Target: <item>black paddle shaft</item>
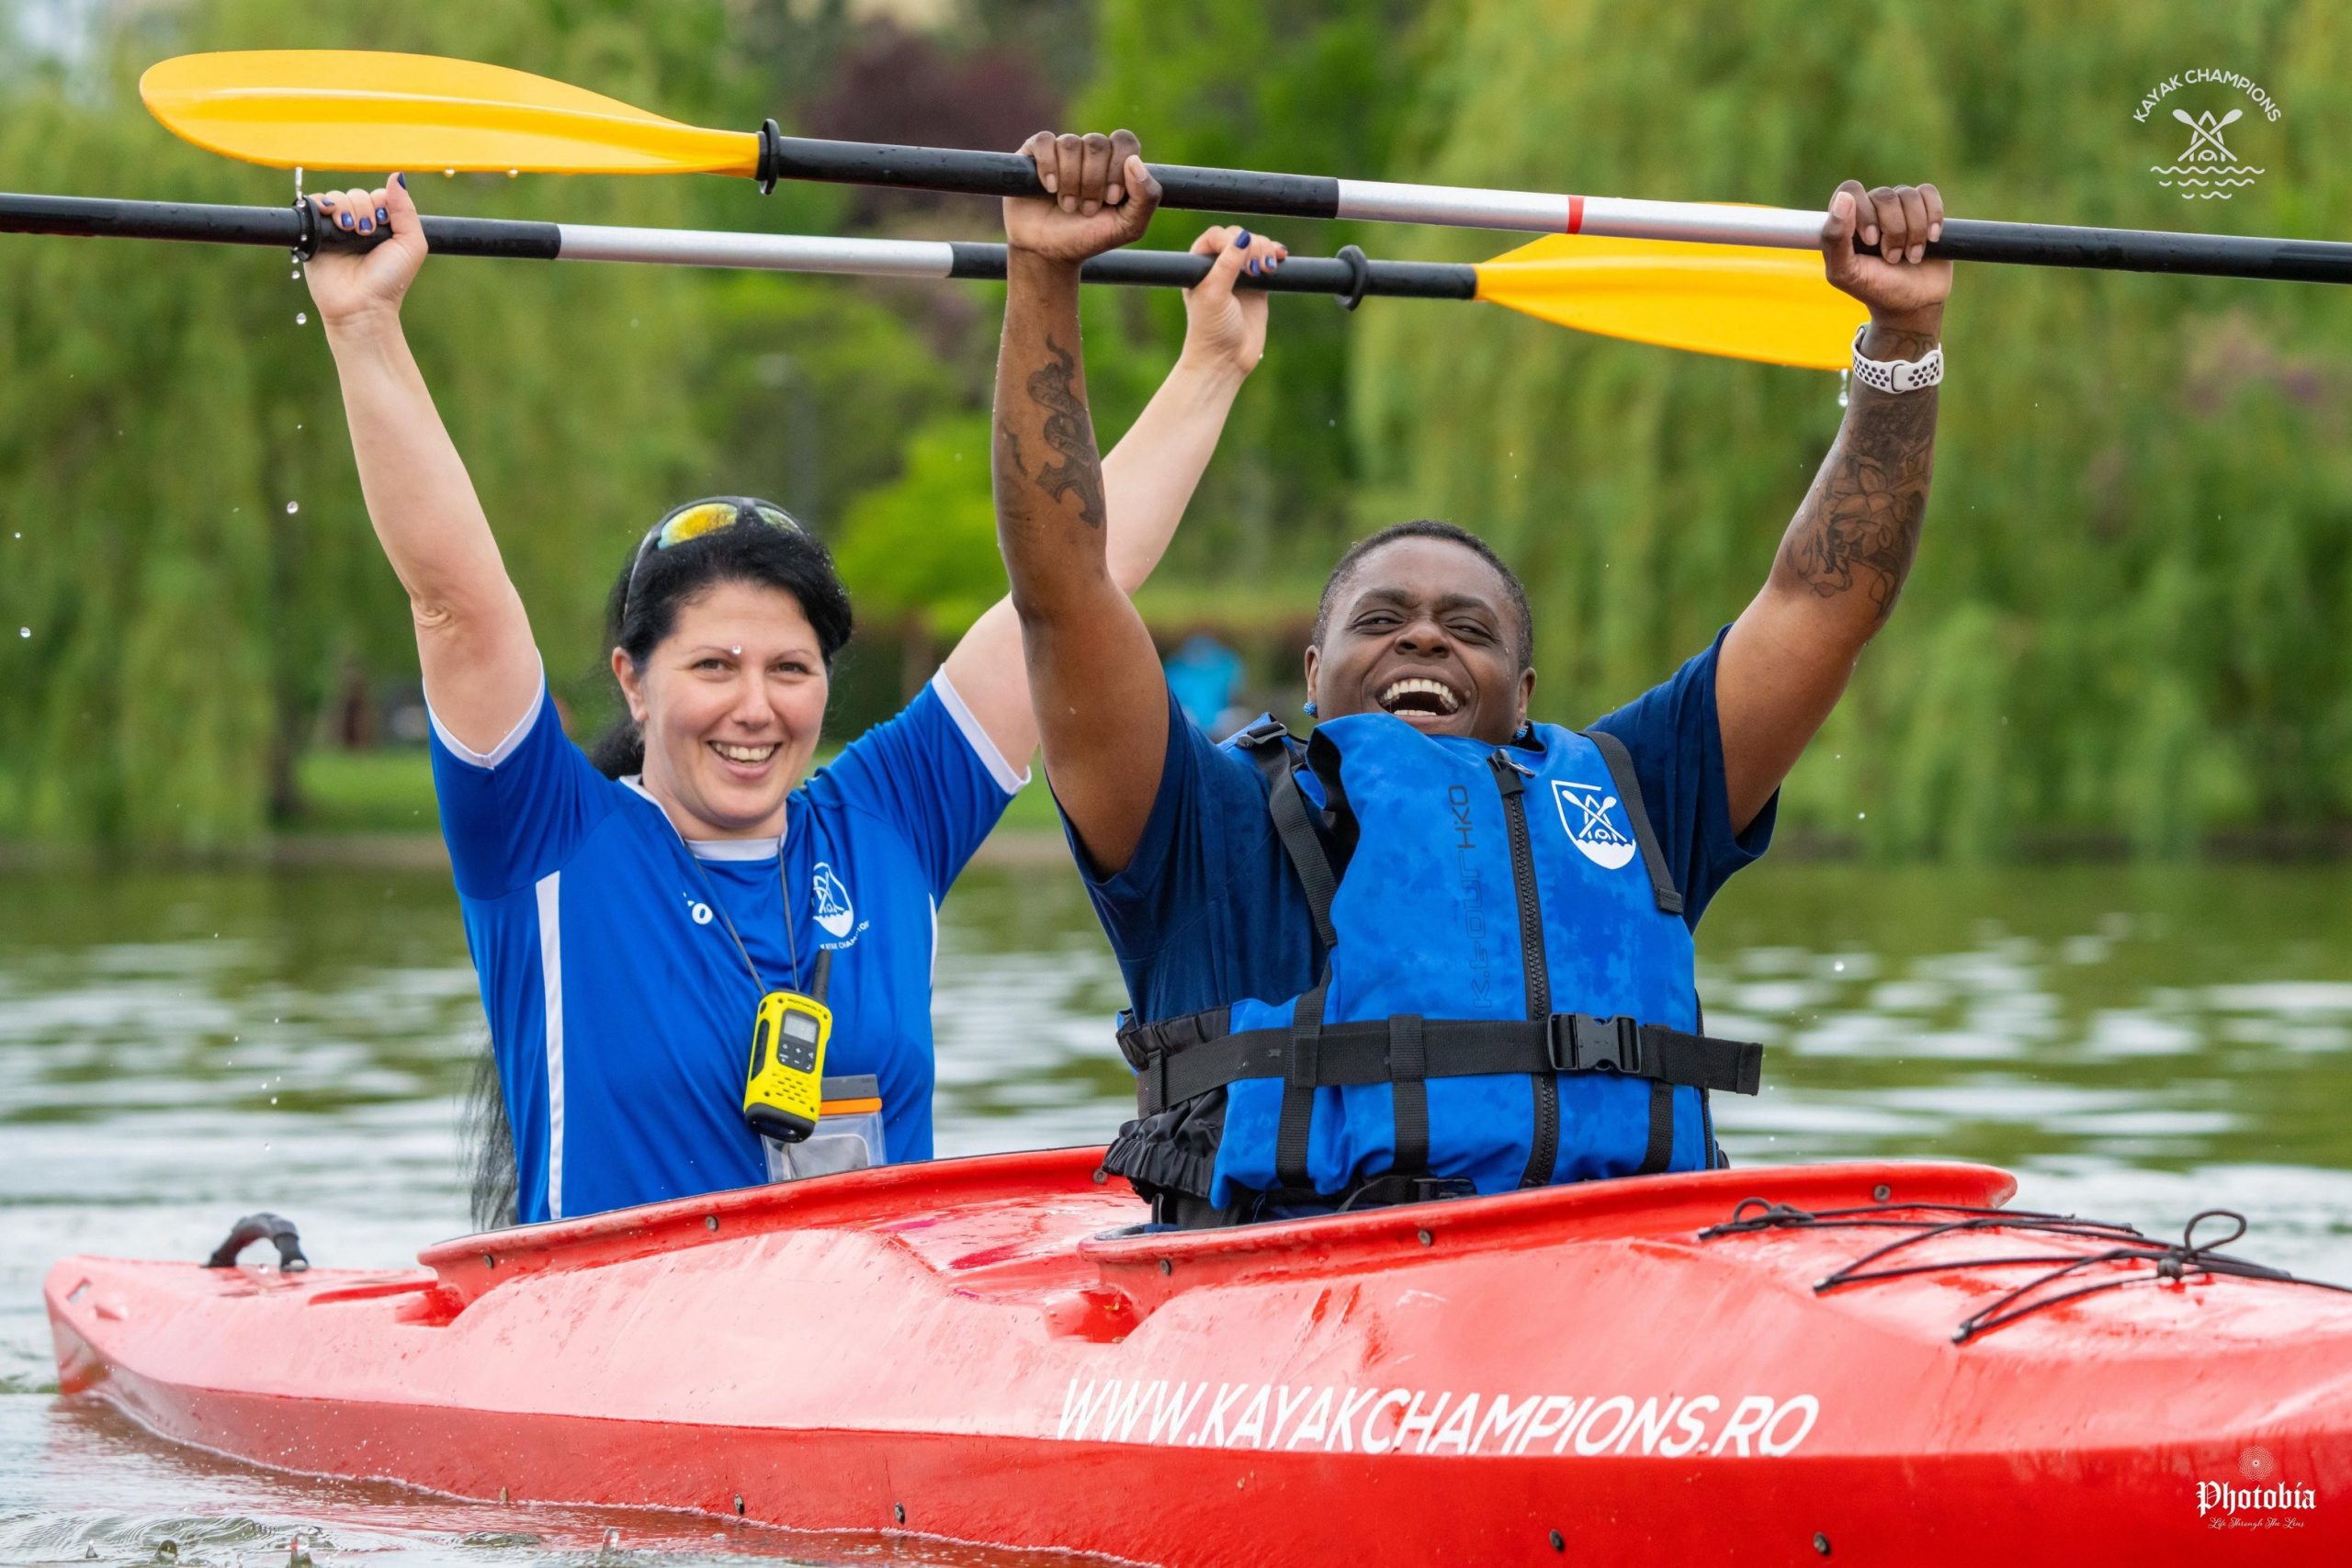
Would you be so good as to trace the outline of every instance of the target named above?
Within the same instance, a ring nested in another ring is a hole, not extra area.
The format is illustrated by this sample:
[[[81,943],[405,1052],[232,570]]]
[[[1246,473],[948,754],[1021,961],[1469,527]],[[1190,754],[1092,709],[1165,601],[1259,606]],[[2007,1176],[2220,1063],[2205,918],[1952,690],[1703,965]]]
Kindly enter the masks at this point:
[[[782,137],[772,119],[762,129],[760,159],[754,176],[766,190],[779,179],[851,184],[1005,197],[1047,196],[1031,159],[1025,154]],[[1171,209],[1281,216],[1326,220],[1340,217],[1340,181],[1334,178],[1148,163],[1162,191],[1161,205]]]
[[[305,258],[322,247],[364,252],[390,238],[388,230],[364,236],[344,232],[334,224],[322,222],[307,201],[286,207],[250,207],[0,193],[0,231],[253,245],[285,249]],[[554,223],[427,216],[423,222],[429,248],[437,254],[551,260],[559,257],[560,227]]]
[[[1951,260],[2309,282],[2352,283],[2352,245],[2345,243],[1948,219],[1928,256]],[[756,176],[765,189],[781,178],[999,197],[1045,197],[1033,163],[1025,154],[802,139],[782,136],[772,120],[763,127]],[[1351,217],[1342,181],[1329,177],[1148,164],[1169,209],[1325,220]]]
[[[364,252],[390,238],[388,230],[359,236],[321,220],[308,202],[287,208],[227,206],[0,193],[0,232],[196,242],[282,248],[305,258],[322,248]],[[1368,261],[1352,246],[1336,257],[1288,259],[1274,272],[1238,278],[1238,286],[1265,291],[1332,295],[1350,305],[1367,296],[1470,299],[1477,296],[1477,269],[1467,265]],[[548,222],[427,216],[423,224],[429,249],[437,254],[563,260],[566,226]],[[1209,256],[1182,253],[1122,249],[1088,261],[1081,275],[1090,283],[1189,288],[1201,281],[1213,263]],[[1001,281],[1007,273],[1004,245],[956,243],[945,245],[953,259],[936,276]],[[572,229],[575,239],[611,231]]]
[[[1929,257],[2083,268],[2327,283],[2352,283],[2352,243],[2030,224],[1948,218],[1939,240],[1927,247]]]

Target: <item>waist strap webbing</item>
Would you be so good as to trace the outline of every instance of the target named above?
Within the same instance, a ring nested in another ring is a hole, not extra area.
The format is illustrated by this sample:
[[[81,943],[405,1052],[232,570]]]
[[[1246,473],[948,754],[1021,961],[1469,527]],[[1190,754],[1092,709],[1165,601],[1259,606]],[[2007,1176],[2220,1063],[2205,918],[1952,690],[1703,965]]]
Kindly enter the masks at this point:
[[[1425,1078],[1500,1074],[1610,1071],[1666,1084],[1753,1095],[1758,1090],[1763,1046],[1697,1034],[1625,1019],[1555,1013],[1541,1021],[1420,1020],[1418,1028],[1419,1062],[1396,1062],[1392,1054],[1398,1033],[1388,1020],[1322,1024],[1315,1038],[1311,1082],[1316,1088],[1383,1083]],[[1307,1074],[1294,1047],[1294,1026],[1224,1033],[1226,1009],[1122,1031],[1120,1047],[1137,1069],[1140,1109],[1147,1115],[1236,1081],[1251,1078],[1279,1078],[1293,1094],[1307,1089]]]

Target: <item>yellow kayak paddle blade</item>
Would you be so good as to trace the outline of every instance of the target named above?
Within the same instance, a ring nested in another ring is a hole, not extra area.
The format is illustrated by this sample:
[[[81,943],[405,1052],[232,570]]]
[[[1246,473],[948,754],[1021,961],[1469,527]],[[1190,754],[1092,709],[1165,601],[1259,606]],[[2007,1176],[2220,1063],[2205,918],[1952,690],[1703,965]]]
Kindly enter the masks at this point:
[[[1826,282],[1820,255],[1813,252],[1552,234],[1476,266],[1479,298],[1574,330],[1706,354],[1810,368],[1838,369],[1849,366],[1855,328],[1867,318],[1867,309]]]
[[[758,135],[685,126],[592,92],[515,70],[447,58],[390,52],[332,51],[262,51],[191,54],[159,62],[141,76],[141,94],[151,112],[175,135],[209,151],[266,166],[377,172],[434,170],[582,174],[753,173],[759,155]]]

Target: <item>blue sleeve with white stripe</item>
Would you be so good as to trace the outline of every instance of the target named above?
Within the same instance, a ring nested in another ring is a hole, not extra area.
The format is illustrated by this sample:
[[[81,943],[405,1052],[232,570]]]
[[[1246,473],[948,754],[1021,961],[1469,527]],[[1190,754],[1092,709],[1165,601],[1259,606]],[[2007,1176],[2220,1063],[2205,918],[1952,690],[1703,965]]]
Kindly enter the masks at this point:
[[[594,826],[613,808],[616,789],[566,735],[543,683],[531,712],[489,753],[471,752],[434,719],[430,752],[441,824],[458,892],[477,900],[498,899],[560,867]]]
[[[829,790],[841,805],[886,817],[899,828],[924,869],[933,898],[941,898],[1028,777],[1012,770],[961,700],[943,670],[898,716],[867,730],[809,782],[809,791]]]

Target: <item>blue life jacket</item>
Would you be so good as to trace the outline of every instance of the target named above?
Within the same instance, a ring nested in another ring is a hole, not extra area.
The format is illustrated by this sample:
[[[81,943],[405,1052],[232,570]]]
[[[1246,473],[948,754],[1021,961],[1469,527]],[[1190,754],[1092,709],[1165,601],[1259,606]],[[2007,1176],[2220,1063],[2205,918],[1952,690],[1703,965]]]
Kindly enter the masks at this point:
[[[1145,1187],[1188,1188],[1219,1211],[1254,1204],[1323,1206],[1382,1187],[1390,1199],[1474,1189],[1480,1194],[1599,1177],[1705,1168],[1718,1162],[1705,1091],[1757,1092],[1761,1047],[1702,1035],[1691,935],[1644,809],[1629,754],[1614,737],[1544,725],[1513,746],[1424,733],[1386,713],[1364,713],[1325,721],[1303,747],[1269,718],[1238,738],[1269,774],[1272,818],[1315,916],[1324,964],[1319,983],[1298,998],[1239,998],[1207,1012],[1125,1028],[1120,1044],[1138,1072],[1142,1111],[1105,1164]],[[1144,1146],[1172,1119],[1154,1114],[1222,1089],[1227,1099],[1205,1184],[1200,1164]],[[1307,801],[1295,771],[1302,756],[1327,804]]]

